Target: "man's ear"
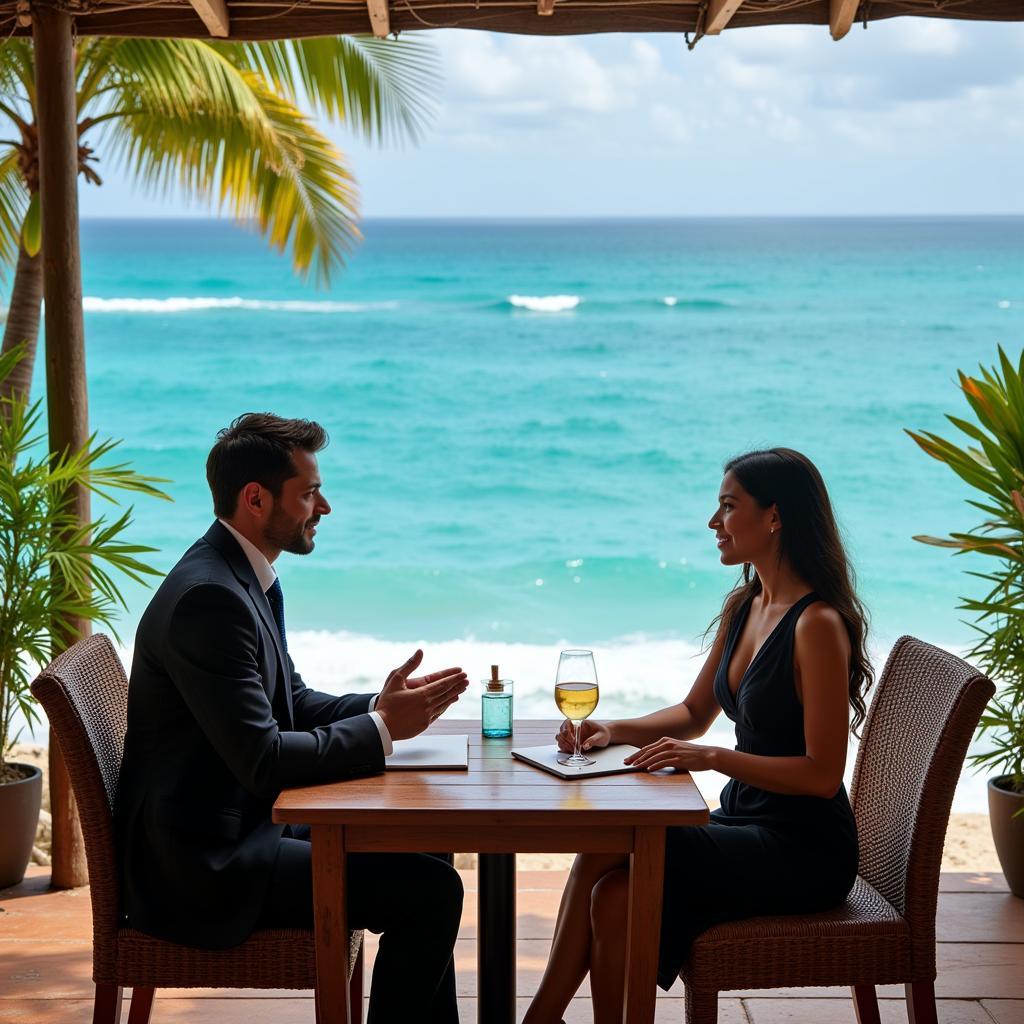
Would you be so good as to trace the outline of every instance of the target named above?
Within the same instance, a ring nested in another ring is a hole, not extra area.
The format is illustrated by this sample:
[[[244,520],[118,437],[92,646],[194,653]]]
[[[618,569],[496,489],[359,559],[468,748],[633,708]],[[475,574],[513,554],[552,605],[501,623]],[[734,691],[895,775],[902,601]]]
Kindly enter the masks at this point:
[[[258,482],[250,482],[243,487],[240,497],[240,503],[250,515],[259,518],[266,512],[265,491]]]

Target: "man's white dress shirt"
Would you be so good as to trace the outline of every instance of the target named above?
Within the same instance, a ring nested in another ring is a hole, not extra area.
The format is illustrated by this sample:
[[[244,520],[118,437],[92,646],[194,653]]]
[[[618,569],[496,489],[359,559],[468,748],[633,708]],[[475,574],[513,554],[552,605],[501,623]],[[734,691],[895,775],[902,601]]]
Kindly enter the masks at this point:
[[[227,529],[238,542],[249,561],[264,593],[272,586],[277,577],[276,571],[262,552],[230,524],[222,519],[217,520]],[[374,710],[377,699],[376,695],[371,700],[369,714],[379,732],[385,757],[393,753],[393,746],[390,734],[384,721],[380,714]]]

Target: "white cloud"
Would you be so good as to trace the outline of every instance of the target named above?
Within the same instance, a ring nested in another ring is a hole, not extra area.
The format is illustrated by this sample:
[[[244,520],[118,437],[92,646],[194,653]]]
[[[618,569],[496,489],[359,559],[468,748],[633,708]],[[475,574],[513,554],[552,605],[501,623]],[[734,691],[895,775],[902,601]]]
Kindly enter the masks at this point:
[[[954,22],[947,20],[919,18],[921,19],[900,19],[905,23],[899,26],[903,37],[903,46],[908,52],[928,55],[951,56],[959,51],[961,44],[961,35]]]
[[[575,39],[513,36],[500,37],[471,32],[440,34],[442,56],[451,99],[472,105],[479,114],[516,116],[524,111],[557,115],[571,111],[603,115],[635,107],[657,81],[663,70],[660,50],[645,39],[630,38],[614,61],[599,60],[586,44]]]
[[[674,143],[690,143],[693,138],[693,131],[690,122],[681,111],[662,103],[655,103],[650,110],[650,119],[652,127],[659,141],[666,141]]]
[[[833,148],[837,159],[871,153],[902,153],[911,161],[952,151],[983,130],[1018,139],[1024,130],[1018,82],[1024,46],[1024,26],[967,26],[937,19],[903,19],[875,23],[835,44],[822,26],[783,26],[732,31],[704,41],[690,54],[673,37],[608,37],[537,38],[449,32],[438,35],[450,84],[447,111],[438,138],[488,139],[482,150],[518,155],[533,152],[541,159],[590,159],[593,166],[647,151],[659,159],[684,159],[694,169],[701,154],[719,153],[749,159],[766,146],[777,161],[780,143],[806,156]]]
[[[801,122],[797,117],[783,109],[778,103],[771,101],[764,97],[756,97],[753,105],[757,115],[756,119],[763,129],[768,137],[777,141],[794,142],[801,136]]]

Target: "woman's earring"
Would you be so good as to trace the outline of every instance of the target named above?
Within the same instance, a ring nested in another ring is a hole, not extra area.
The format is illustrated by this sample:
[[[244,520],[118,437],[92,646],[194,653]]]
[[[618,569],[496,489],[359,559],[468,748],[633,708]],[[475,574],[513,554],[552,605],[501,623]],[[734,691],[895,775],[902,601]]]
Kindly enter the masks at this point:
[[[775,531],[774,527],[771,527],[770,529],[770,533],[773,535]]]

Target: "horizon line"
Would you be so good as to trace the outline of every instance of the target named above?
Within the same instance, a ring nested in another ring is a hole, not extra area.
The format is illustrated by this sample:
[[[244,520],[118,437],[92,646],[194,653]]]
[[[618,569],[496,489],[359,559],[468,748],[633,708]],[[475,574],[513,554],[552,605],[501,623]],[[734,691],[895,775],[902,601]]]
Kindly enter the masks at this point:
[[[513,215],[488,214],[418,215],[371,215],[357,219],[356,223],[389,222],[453,223],[565,223],[622,221],[641,222],[737,220],[863,220],[892,219],[919,220],[932,219],[1024,219],[1024,211],[1017,212],[831,213],[788,213],[782,214],[760,213],[670,214],[535,214]],[[245,225],[256,222],[254,218],[237,220],[229,215],[205,214],[177,216],[179,215],[82,215],[81,222],[222,222]]]

